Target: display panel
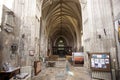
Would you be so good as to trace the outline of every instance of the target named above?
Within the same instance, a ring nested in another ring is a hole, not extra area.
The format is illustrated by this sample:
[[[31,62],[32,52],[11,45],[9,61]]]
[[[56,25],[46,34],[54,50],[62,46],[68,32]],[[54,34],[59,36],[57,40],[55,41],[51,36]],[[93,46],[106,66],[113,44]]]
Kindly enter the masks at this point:
[[[90,59],[91,69],[94,71],[110,71],[110,54],[108,53],[90,53]]]

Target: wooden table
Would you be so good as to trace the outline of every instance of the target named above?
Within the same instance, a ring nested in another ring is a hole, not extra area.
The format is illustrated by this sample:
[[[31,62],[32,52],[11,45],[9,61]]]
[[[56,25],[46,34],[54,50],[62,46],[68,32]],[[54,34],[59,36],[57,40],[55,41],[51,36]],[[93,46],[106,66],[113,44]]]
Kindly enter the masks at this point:
[[[8,80],[17,74],[21,73],[20,72],[20,68],[18,67],[16,68],[12,68],[11,70],[5,71],[1,71],[0,74],[0,80]]]

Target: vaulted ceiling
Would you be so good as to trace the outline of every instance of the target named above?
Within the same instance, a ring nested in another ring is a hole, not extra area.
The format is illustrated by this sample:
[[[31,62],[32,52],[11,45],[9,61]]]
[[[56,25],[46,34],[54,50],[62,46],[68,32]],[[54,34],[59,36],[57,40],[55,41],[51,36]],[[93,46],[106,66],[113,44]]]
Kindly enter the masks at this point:
[[[67,41],[71,42],[71,41],[75,42],[75,40],[77,40],[78,35],[80,38],[80,33],[82,28],[82,24],[81,11],[81,7],[79,1],[80,0],[45,0],[43,1],[42,10],[42,19],[45,23],[46,30],[48,37],[55,40],[60,37],[66,38],[67,40]]]

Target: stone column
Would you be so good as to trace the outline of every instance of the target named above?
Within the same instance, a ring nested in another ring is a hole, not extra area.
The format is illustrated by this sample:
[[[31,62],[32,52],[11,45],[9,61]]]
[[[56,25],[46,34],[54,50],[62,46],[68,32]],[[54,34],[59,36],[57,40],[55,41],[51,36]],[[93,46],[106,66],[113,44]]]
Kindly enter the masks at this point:
[[[110,0],[111,2],[112,7],[111,5],[112,8],[114,21],[116,22],[116,21],[120,20],[120,10],[119,3],[120,5],[120,0]],[[115,24],[114,23],[115,29],[116,37],[117,51],[118,55],[117,53],[119,64],[120,67],[120,56],[119,58],[120,54],[120,44],[119,46],[120,42],[118,40],[118,24],[116,28]]]

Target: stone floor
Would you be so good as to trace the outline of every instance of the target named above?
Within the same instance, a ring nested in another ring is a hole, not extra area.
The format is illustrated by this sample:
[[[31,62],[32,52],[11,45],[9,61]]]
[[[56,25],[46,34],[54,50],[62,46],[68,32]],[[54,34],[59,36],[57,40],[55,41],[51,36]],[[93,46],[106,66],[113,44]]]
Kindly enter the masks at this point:
[[[71,65],[68,61],[64,60],[58,60],[60,61],[55,61],[55,66],[53,67],[45,67],[44,65],[44,67],[40,73],[36,76],[31,79],[33,80],[91,80],[91,76],[88,70],[83,67],[75,67]]]

